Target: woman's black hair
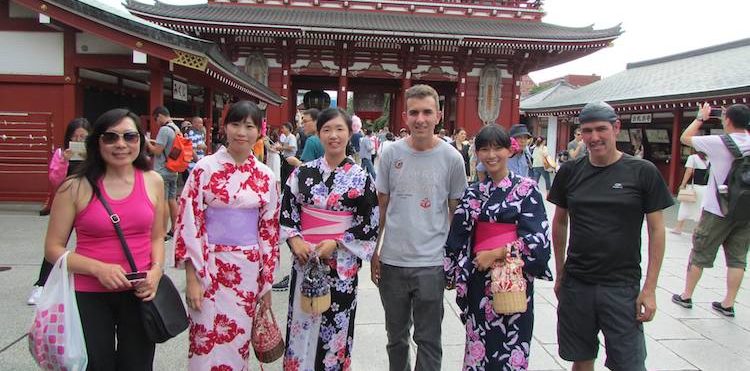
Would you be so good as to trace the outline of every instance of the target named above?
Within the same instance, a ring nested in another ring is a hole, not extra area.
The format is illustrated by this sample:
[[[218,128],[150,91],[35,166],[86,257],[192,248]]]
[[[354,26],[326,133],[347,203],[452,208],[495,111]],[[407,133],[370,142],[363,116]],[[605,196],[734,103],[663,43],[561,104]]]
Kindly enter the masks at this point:
[[[340,117],[343,119],[347,126],[350,135],[352,132],[352,119],[350,115],[345,111],[337,107],[333,108],[328,108],[319,113],[316,123],[316,127],[318,132],[322,129],[323,125],[329,121],[338,117]]]
[[[86,118],[80,117],[81,118],[76,118],[69,122],[67,126],[65,131],[64,138],[63,149],[69,149],[69,144],[74,133],[77,129],[82,128],[90,134],[93,131],[89,122]]]
[[[241,100],[232,104],[226,115],[226,116],[223,122],[225,127],[228,123],[239,122],[243,122],[249,117],[260,133],[262,122],[262,112],[254,102],[245,100]]]
[[[475,138],[475,149],[478,151],[483,148],[489,146],[498,146],[498,147],[510,149],[511,145],[511,139],[506,131],[500,126],[496,124],[490,124],[483,127],[477,134]]]
[[[86,149],[86,158],[74,176],[77,178],[85,178],[90,183],[92,187],[96,185],[99,179],[103,176],[106,171],[107,165],[102,156],[100,150],[100,136],[110,128],[117,125],[125,118],[129,118],[134,122],[140,138],[139,149],[139,153],[137,157],[133,162],[133,166],[138,169],[144,171],[151,170],[151,166],[146,155],[146,146],[145,131],[141,125],[139,116],[127,109],[123,108],[119,108],[109,110],[103,114],[94,122],[92,131],[85,141]]]

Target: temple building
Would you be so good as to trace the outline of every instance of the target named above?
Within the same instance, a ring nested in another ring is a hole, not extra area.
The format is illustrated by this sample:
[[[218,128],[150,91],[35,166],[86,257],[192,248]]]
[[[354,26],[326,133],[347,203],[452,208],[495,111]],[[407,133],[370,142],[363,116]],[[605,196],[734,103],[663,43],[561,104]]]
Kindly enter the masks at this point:
[[[149,114],[155,107],[166,104],[175,118],[200,115],[206,118],[206,126],[210,128],[230,99],[251,99],[268,106],[281,104],[283,100],[278,94],[245,73],[224,56],[215,43],[186,35],[154,24],[132,15],[125,10],[114,8],[95,0],[0,0],[0,45],[5,52],[0,61],[0,179],[0,200],[24,201],[45,200],[48,188],[48,163],[53,148],[62,146],[67,123],[75,117],[87,117],[92,123],[102,113],[112,108],[127,107],[141,116],[143,125],[154,138],[158,129]]]
[[[415,83],[428,83],[438,90],[447,130],[463,127],[472,135],[485,123],[496,122],[506,126],[518,122],[522,77],[529,72],[573,60],[609,46],[622,32],[619,26],[603,29],[562,27],[543,22],[542,0],[463,0],[441,1],[403,0],[209,0],[205,4],[185,6],[127,1],[124,8],[110,6],[98,0],[0,0],[0,44],[6,52],[0,63],[0,200],[41,200],[47,195],[47,165],[52,149],[61,146],[66,123],[81,115],[92,121],[109,108],[128,107],[141,116],[144,127],[154,136],[157,130],[149,115],[155,106],[166,105],[176,118],[202,115],[209,129],[218,127],[222,110],[237,99],[253,99],[264,109],[269,123],[274,126],[293,119],[304,95],[326,95],[336,106],[350,108],[364,119],[384,119],[392,131],[404,126],[400,119],[404,107],[403,92]]]
[[[460,126],[473,134],[485,123],[496,122],[508,126],[519,121],[519,107],[522,77],[529,72],[573,60],[608,46],[621,33],[620,26],[595,31],[592,27],[575,28],[563,27],[542,22],[542,1],[500,0],[421,1],[393,0],[232,0],[210,0],[205,4],[186,6],[170,5],[158,2],[150,5],[130,0],[126,5],[133,14],[172,29],[216,42],[230,59],[287,100],[280,107],[269,107],[267,114],[272,125],[294,118],[298,91],[321,90],[336,92],[337,106],[346,108],[351,101],[355,113],[369,120],[386,114],[392,130],[402,128],[403,92],[415,83],[428,83],[438,90],[444,115],[444,127],[450,131]],[[394,103],[383,105],[384,98]],[[391,111],[382,113],[384,105]]]
[[[547,94],[540,93],[524,100],[521,107],[531,126],[535,128],[538,134],[548,138],[549,148],[564,150],[572,137],[578,114],[586,103],[594,101],[606,101],[614,107],[620,117],[622,128],[617,139],[617,148],[633,155],[635,147],[643,146],[643,158],[652,162],[656,165],[672,191],[676,191],[684,172],[684,164],[692,149],[681,144],[679,140],[680,135],[695,118],[699,106],[705,102],[717,107],[724,107],[737,103],[750,104],[750,38],[735,41],[641,62],[629,63],[624,71],[577,89],[565,88],[552,90]],[[720,120],[715,118],[707,121],[703,126],[703,134],[723,133]]]

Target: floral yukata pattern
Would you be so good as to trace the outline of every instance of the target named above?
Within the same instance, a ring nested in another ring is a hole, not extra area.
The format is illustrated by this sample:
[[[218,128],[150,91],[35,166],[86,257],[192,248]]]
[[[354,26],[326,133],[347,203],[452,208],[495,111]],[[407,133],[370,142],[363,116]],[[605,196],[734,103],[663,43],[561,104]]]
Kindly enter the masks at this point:
[[[329,275],[331,286],[331,308],[321,315],[311,315],[302,311],[299,304],[301,279],[303,274],[302,267],[295,259],[292,268],[286,340],[287,344],[284,360],[284,371],[333,370],[350,370],[356,308],[357,276],[362,260],[369,261],[375,250],[378,231],[378,217],[377,196],[373,181],[366,171],[348,158],[332,170],[323,157],[303,165],[291,174],[284,188],[281,216],[281,234],[284,239],[301,235],[301,210],[303,206],[335,211],[345,211],[353,214],[352,224],[345,232],[338,248],[327,262],[331,269]]]
[[[250,351],[250,339],[257,298],[272,288],[274,270],[279,260],[279,196],[272,171],[252,156],[241,164],[237,164],[223,146],[218,152],[199,161],[186,182],[179,204],[179,213],[176,230],[175,255],[176,266],[182,267],[189,259],[194,266],[205,291],[201,311],[189,309],[189,370],[247,370]],[[237,246],[208,243],[206,216],[208,207],[247,209],[258,208],[257,243],[246,246]]]
[[[542,197],[533,180],[511,174],[497,183],[488,178],[485,182],[472,184],[466,190],[455,212],[446,246],[445,269],[449,282],[455,282],[457,293],[456,301],[461,311],[461,317],[466,329],[466,341],[463,370],[527,370],[533,326],[533,278],[553,280],[547,264],[550,257],[549,226]],[[526,293],[528,308],[526,312],[509,315],[499,315],[493,312],[490,271],[480,272],[473,263],[473,237],[476,222],[516,223],[520,246],[520,253],[525,264],[523,269],[527,283]]]

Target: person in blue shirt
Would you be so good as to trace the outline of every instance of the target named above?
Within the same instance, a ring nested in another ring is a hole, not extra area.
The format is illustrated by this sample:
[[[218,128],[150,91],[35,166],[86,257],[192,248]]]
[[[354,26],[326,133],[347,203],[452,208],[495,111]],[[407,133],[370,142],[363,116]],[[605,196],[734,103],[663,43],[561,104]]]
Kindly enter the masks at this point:
[[[509,132],[510,136],[517,140],[522,150],[509,159],[508,160],[508,168],[515,174],[524,177],[530,177],[530,172],[532,160],[531,154],[528,148],[528,144],[531,138],[531,136],[525,124],[517,124],[512,126]]]
[[[307,138],[304,145],[300,159],[303,163],[314,160],[323,156],[324,152],[322,145],[318,136],[317,135],[316,122],[319,111],[316,109],[312,108],[303,112],[302,118],[305,134]]]

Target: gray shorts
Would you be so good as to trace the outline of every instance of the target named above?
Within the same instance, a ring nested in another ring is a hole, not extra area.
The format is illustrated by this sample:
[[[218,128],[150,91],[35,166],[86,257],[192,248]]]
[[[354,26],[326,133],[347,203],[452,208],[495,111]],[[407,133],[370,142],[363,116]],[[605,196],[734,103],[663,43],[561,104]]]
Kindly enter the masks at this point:
[[[177,173],[166,172],[158,171],[162,178],[164,183],[165,196],[166,200],[175,199],[177,198]]]
[[[646,349],[642,323],[636,320],[636,301],[640,291],[639,284],[624,286],[607,286],[590,284],[567,275],[563,280],[559,295],[557,331],[560,357],[568,361],[585,361],[597,358],[599,346],[598,335],[599,331],[603,332],[607,359],[604,366],[612,370],[645,371]]]

